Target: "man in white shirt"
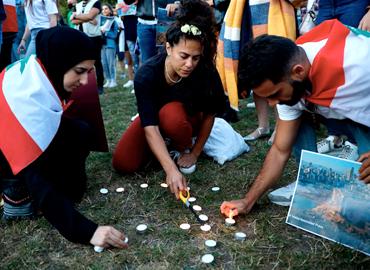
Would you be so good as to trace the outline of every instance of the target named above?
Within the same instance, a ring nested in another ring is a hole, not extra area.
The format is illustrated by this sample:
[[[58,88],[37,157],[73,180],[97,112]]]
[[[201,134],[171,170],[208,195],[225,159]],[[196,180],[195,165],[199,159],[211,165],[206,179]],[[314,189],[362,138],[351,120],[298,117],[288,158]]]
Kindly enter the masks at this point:
[[[343,25],[338,20],[331,20],[323,23],[297,40],[298,46],[290,40],[282,37],[264,35],[258,38],[246,47],[240,60],[239,77],[241,85],[248,89],[253,89],[254,93],[267,99],[270,106],[277,105],[279,116],[275,140],[265,159],[262,169],[248,192],[243,199],[224,202],[221,206],[221,212],[228,216],[231,210],[234,215],[248,213],[259,198],[278,181],[289,158],[292,150],[299,161],[301,149],[316,151],[316,137],[312,123],[305,116],[305,112],[309,111],[318,117],[340,119],[344,119],[344,127],[352,134],[359,148],[360,157],[358,161],[363,162],[359,172],[359,178],[366,183],[370,183],[370,78],[370,68],[368,64],[370,60],[370,33]]]

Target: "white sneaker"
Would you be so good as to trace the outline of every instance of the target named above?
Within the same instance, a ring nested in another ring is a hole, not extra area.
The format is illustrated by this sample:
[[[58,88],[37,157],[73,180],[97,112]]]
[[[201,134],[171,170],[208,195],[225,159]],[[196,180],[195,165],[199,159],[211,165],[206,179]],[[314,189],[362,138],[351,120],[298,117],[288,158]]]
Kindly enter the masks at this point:
[[[249,102],[251,103],[247,103],[246,107],[249,108],[255,108],[256,107],[254,102]]]
[[[117,84],[115,80],[110,81],[110,84],[108,86],[108,88],[112,88],[117,86]]]
[[[282,187],[273,191],[268,194],[268,197],[272,203],[277,204],[283,206],[289,206],[291,202],[293,194],[295,189],[296,183],[296,181],[284,187]]]
[[[352,160],[354,161],[358,159],[359,157],[358,151],[358,147],[357,146],[353,144],[348,141],[346,141],[343,148],[341,152],[338,156],[340,158],[346,159],[348,160]]]
[[[192,174],[196,169],[196,164],[191,165],[193,166],[187,167],[181,167],[180,165],[179,169],[181,173],[182,172],[184,174]]]
[[[110,80],[106,80],[105,84],[102,86],[106,88],[109,87],[110,83]]]
[[[133,122],[139,115],[139,113],[135,114],[135,115],[131,117],[131,122]]]
[[[129,88],[133,87],[134,83],[133,80],[129,80],[122,86],[125,88]]]
[[[183,167],[179,166],[179,170],[184,174],[192,174],[196,169],[196,164],[191,165],[193,166],[187,167]],[[177,161],[181,154],[178,151],[174,150],[173,150],[169,152],[169,153],[172,159],[177,163]],[[187,152],[187,150],[184,151]]]
[[[344,142],[343,138],[339,137],[338,139],[336,136],[331,135],[326,138],[322,140],[317,143],[317,147],[318,153],[326,153],[330,152],[334,150],[337,150],[342,148],[344,144]],[[337,141],[337,142],[334,141],[338,140]]]

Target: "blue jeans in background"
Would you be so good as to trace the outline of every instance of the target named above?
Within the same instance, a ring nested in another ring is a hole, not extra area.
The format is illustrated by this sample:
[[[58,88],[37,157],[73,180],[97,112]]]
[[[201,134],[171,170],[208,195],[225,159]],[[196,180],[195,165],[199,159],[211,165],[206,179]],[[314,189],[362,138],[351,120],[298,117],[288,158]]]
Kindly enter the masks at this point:
[[[107,48],[104,44],[101,50],[101,59],[103,68],[104,76],[106,80],[115,81],[116,79],[116,49],[114,48]]]
[[[156,25],[148,25],[138,22],[137,28],[137,32],[139,43],[141,54],[141,58],[142,64],[146,62],[146,60],[157,54],[156,43]]]
[[[29,42],[25,56],[25,57],[29,57],[32,54],[36,54],[36,37],[39,31],[43,30],[43,28],[35,28],[31,30],[31,38]]]
[[[26,22],[26,17],[24,8],[23,4],[18,4],[17,2],[16,10],[17,14],[18,28],[18,33],[13,43],[12,50],[12,62],[14,62],[20,59],[20,56],[17,51],[20,43],[24,34],[25,29],[27,21]],[[27,42],[26,45],[27,47]]]
[[[313,124],[303,118],[301,123],[299,129],[293,149],[293,154],[298,164],[299,163],[302,150],[306,150],[310,151],[317,152],[316,137],[315,129]],[[359,156],[360,155],[369,151],[370,151],[370,128],[360,124],[348,119],[342,121],[341,128],[351,135],[354,139],[358,147]]]
[[[317,18],[315,23],[318,24],[326,20],[337,19],[344,24],[349,25],[354,27],[358,27],[359,23],[366,12],[366,8],[369,4],[369,0],[319,0],[319,9]]]
[[[135,49],[136,41],[126,40],[126,43],[130,53],[131,57],[133,61],[134,72],[136,73],[139,67],[140,60],[138,55],[135,53]]]

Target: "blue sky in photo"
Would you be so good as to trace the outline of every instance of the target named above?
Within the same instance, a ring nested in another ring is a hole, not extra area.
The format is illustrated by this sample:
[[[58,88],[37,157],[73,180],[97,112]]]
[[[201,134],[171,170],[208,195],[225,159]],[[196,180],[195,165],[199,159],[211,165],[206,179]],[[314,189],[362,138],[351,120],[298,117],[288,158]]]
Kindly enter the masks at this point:
[[[313,152],[303,150],[302,153],[301,160],[305,162],[311,162],[314,164],[322,166],[329,168],[331,168],[336,171],[340,171],[344,172],[353,167],[354,167],[355,171],[357,172],[361,165],[361,163],[353,161],[347,160],[342,159],[331,156],[320,154]]]

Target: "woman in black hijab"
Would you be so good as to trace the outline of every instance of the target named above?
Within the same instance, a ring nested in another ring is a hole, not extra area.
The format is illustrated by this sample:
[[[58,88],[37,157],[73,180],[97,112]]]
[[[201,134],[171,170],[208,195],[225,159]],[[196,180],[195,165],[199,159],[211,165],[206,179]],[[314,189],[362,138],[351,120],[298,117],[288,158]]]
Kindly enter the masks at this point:
[[[80,201],[86,188],[85,162],[89,153],[91,132],[88,125],[84,122],[65,117],[63,113],[66,104],[71,93],[80,86],[88,83],[88,73],[93,71],[94,63],[96,58],[91,40],[82,32],[66,27],[57,27],[40,31],[36,40],[36,56],[32,55],[10,66],[1,74],[2,80],[0,99],[0,115],[5,116],[0,118],[0,179],[3,183],[4,219],[13,219],[32,216],[35,211],[39,211],[61,234],[69,240],[75,242],[105,247],[112,246],[122,248],[128,247],[123,241],[125,237],[123,233],[110,226],[99,226],[82,215],[75,209],[74,204]]]

